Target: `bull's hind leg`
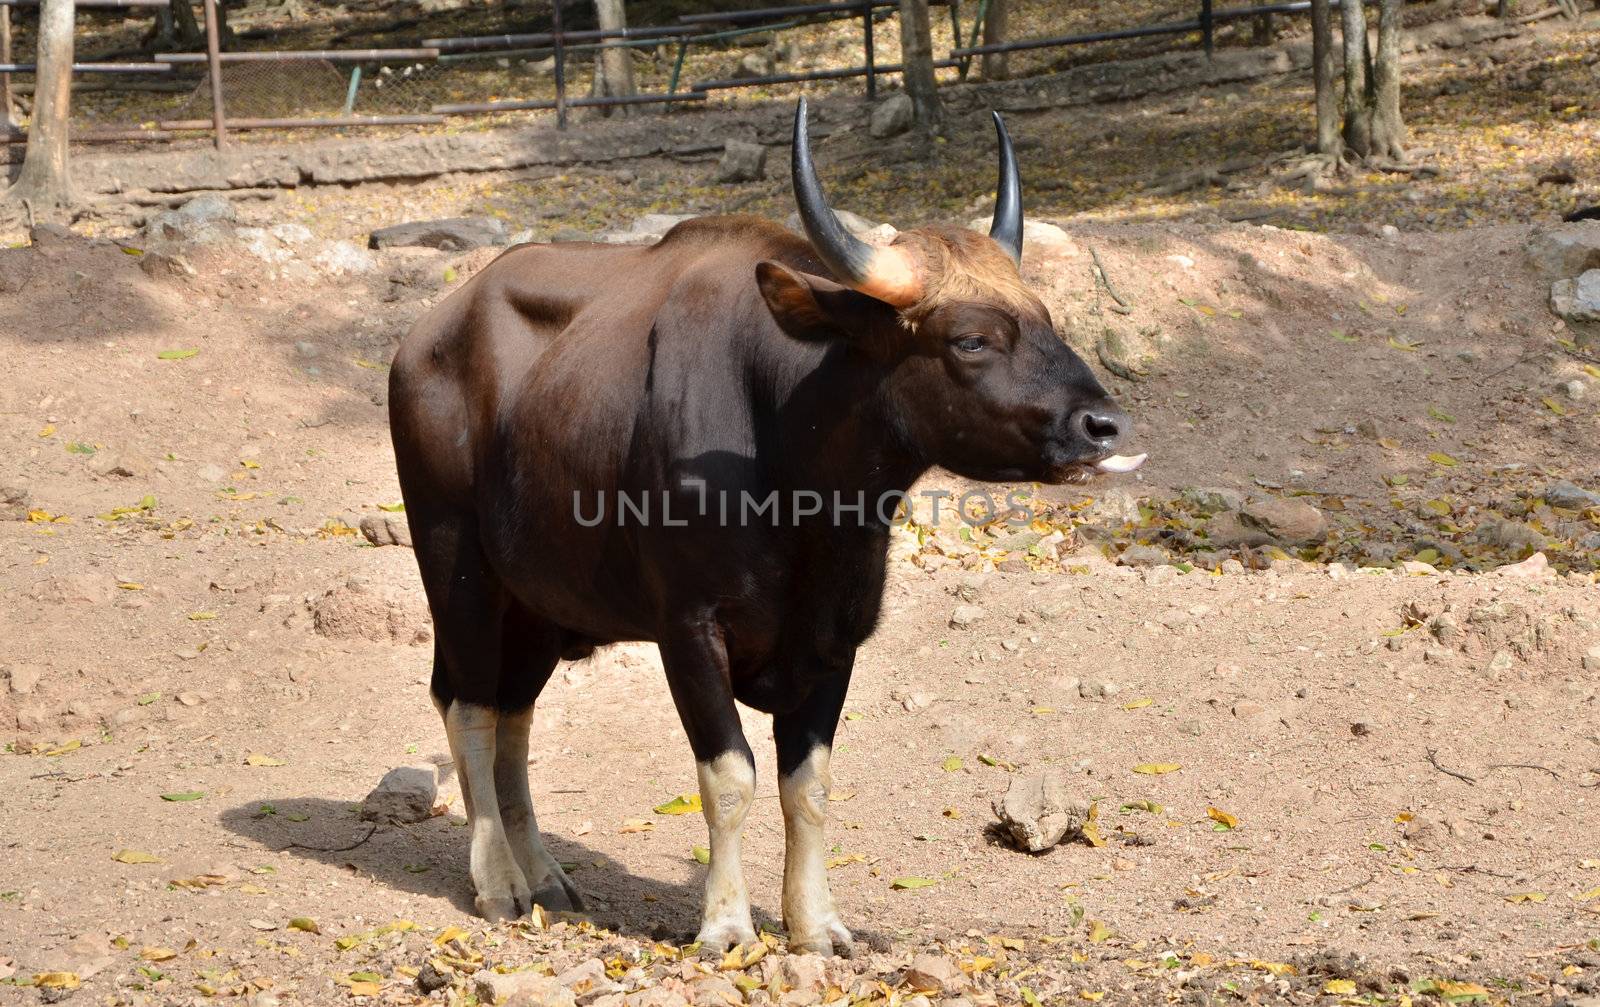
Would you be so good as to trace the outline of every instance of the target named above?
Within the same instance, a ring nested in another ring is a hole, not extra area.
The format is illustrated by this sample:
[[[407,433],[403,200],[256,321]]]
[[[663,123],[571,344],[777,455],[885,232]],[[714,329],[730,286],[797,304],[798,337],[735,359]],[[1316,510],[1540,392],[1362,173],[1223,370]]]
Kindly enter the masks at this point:
[[[498,727],[495,768],[495,781],[500,813],[513,854],[531,890],[534,903],[551,910],[583,911],[584,905],[580,895],[559,864],[544,847],[532,803],[527,772],[529,733],[533,710],[530,706],[517,712],[501,714]]]

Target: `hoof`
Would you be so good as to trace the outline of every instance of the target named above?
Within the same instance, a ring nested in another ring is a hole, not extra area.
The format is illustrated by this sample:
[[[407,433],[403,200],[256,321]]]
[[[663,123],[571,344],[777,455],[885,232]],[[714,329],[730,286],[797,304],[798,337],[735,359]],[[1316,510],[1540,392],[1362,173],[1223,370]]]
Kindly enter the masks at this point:
[[[696,938],[703,951],[708,950],[724,952],[736,945],[752,943],[758,939],[751,922],[747,921],[724,921],[708,922],[703,925]]]
[[[838,955],[847,958],[852,956],[853,938],[850,931],[836,918],[806,931],[790,931],[788,947],[791,954],[818,954],[824,956]]]
[[[519,919],[531,908],[531,903],[527,896],[488,896],[478,895],[475,899],[475,904],[480,914],[490,922],[496,922]]]
[[[548,883],[534,892],[531,898],[532,903],[552,912],[583,912],[583,903],[569,883],[563,884],[551,879]]]

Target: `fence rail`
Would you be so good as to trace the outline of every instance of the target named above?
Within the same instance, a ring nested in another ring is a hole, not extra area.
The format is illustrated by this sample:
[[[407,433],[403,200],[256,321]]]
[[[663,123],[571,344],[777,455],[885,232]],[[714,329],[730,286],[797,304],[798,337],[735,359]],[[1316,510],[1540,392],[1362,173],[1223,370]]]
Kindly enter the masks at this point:
[[[711,93],[734,89],[864,77],[867,97],[875,97],[878,76],[903,72],[902,64],[877,64],[873,23],[881,17],[892,17],[899,0],[841,0],[679,16],[677,24],[610,29],[563,30],[560,3],[553,5],[550,31],[421,39],[416,47],[279,51],[221,52],[216,0],[203,0],[206,52],[161,52],[146,62],[75,62],[74,74],[167,74],[187,66],[205,66],[204,84],[172,118],[154,117],[154,129],[75,129],[73,140],[92,142],[167,139],[211,131],[216,147],[224,147],[230,130],[436,125],[450,116],[555,110],[558,128],[566,128],[568,108],[643,105],[678,106],[705,102]],[[680,87],[688,47],[817,22],[852,18],[861,18],[863,63],[857,66],[702,80]],[[1246,18],[1306,12],[1310,0],[1283,0],[1245,7],[1214,8],[1212,0],[1199,0],[1196,18],[1067,35],[975,45],[988,0],[980,0],[966,41],[963,45],[960,0],[930,0],[950,10],[953,44],[946,58],[935,60],[935,68],[958,68],[964,78],[973,58],[987,55],[1198,32],[1206,55],[1212,54],[1216,25]],[[554,98],[453,101],[388,99],[386,114],[356,114],[354,108],[364,68],[376,87],[413,95],[430,70],[488,57],[501,59],[544,52],[553,54]],[[304,107],[251,109],[258,114],[229,117],[224,66],[320,63],[345,97],[338,115],[261,115],[260,111],[304,111]],[[666,91],[633,95],[567,97],[568,56],[571,51],[662,45],[677,47]],[[34,73],[35,63],[13,62],[9,48],[9,8],[38,6],[39,0],[0,0],[0,99],[9,92],[11,73]],[[78,7],[162,8],[171,0],[77,0]],[[208,88],[210,118],[181,117]],[[0,143],[23,143],[25,132],[0,131]],[[397,74],[388,66],[373,75],[373,64],[413,63]],[[347,86],[330,64],[352,64]],[[0,108],[0,126],[4,125],[7,106]]]

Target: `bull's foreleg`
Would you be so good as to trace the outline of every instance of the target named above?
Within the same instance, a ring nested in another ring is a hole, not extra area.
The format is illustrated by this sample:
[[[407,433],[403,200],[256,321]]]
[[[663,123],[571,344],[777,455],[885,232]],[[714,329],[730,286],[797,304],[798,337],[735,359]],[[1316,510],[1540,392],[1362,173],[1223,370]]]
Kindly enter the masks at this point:
[[[834,736],[849,680],[848,671],[819,685],[798,710],[774,718],[774,733],[778,754],[780,800],[784,817],[786,845],[782,901],[783,915],[791,952],[849,955],[852,936],[837,915],[827,877],[824,825],[831,782],[829,764]]]
[[[577,890],[558,863],[544,847],[532,803],[527,770],[527,759],[533,710],[531,706],[519,711],[501,713],[497,724],[494,773],[499,812],[512,853],[530,889],[532,902],[550,910],[583,911],[584,904]]]
[[[532,906],[527,881],[515,858],[503,824],[495,779],[498,712],[492,707],[455,700],[442,712],[451,753],[457,769],[470,831],[469,871],[476,890],[476,908],[489,920],[516,919]]]
[[[661,651],[671,690],[696,759],[703,810],[709,829],[710,862],[698,942],[716,950],[756,939],[741,862],[741,832],[754,797],[755,779],[754,759],[740,724],[729,676],[726,652],[721,630],[708,612],[683,621],[661,639]]]

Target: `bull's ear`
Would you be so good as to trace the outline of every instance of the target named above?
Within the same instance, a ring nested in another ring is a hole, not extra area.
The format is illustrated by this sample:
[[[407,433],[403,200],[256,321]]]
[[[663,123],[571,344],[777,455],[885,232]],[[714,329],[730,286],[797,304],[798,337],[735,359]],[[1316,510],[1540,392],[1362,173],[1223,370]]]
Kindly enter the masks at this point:
[[[860,339],[895,321],[895,309],[884,302],[823,277],[797,271],[775,261],[763,260],[756,265],[757,285],[774,318],[782,329],[791,336],[803,340]]]

